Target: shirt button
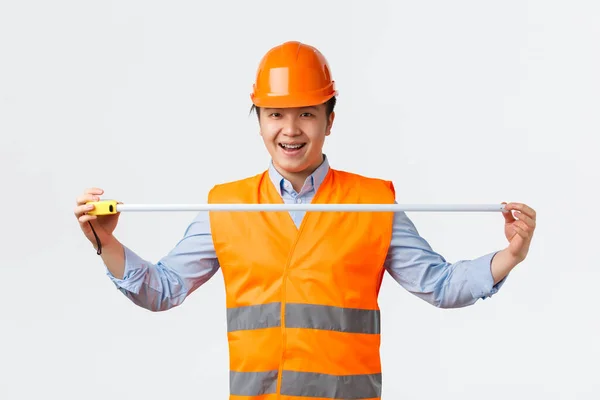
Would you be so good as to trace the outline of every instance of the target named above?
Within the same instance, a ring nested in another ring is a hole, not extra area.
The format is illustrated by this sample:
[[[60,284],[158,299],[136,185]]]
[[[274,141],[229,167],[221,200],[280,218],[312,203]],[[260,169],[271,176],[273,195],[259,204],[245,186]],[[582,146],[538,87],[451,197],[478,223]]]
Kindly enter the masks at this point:
[[[297,198],[296,201],[298,203],[302,203],[302,199],[301,198]]]

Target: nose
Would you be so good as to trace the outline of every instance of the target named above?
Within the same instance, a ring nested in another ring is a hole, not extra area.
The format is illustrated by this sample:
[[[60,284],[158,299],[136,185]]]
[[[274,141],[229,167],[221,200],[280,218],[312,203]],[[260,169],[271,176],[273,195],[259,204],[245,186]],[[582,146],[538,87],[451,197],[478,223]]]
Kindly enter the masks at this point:
[[[287,136],[296,136],[301,134],[301,130],[298,123],[297,119],[292,116],[288,116],[284,121],[283,123],[282,130],[282,134],[286,135]]]

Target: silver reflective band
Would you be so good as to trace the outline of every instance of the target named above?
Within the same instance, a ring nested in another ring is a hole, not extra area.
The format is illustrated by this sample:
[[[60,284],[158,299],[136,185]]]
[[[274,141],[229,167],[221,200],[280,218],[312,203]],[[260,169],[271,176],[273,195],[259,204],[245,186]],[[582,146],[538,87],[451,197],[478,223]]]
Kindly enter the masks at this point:
[[[328,330],[352,333],[373,334],[380,334],[380,314],[379,310],[370,310],[329,306],[306,304],[286,303],[285,314],[285,326],[288,328],[299,328]]]
[[[230,371],[230,394],[242,396],[257,396],[265,394],[271,394],[276,393],[277,385],[278,370],[272,370],[274,371],[258,372],[240,372]]]
[[[281,389],[281,394],[285,395],[294,396],[316,397],[334,399],[364,399],[381,397],[382,378],[381,373],[360,375],[346,375],[340,376],[317,373],[287,371],[283,371]]]
[[[358,375],[342,375],[342,376],[317,373],[290,371],[284,370],[282,373],[281,394],[291,396],[315,397],[333,399],[364,399],[381,397],[382,377],[381,373]],[[278,370],[260,372],[240,372],[230,371],[230,394],[241,396],[256,396],[276,393],[277,386]]]
[[[232,308],[227,308],[227,324],[228,332],[243,330],[259,329],[275,327],[279,327],[281,322],[281,303],[268,303],[266,304],[262,304],[247,306]]]
[[[285,310],[285,328],[297,328],[327,330],[352,333],[373,334],[380,334],[380,311],[309,304],[293,303],[286,303]],[[256,305],[231,308],[227,308],[227,320],[228,332],[244,330],[271,328],[281,326],[281,303],[268,303]]]

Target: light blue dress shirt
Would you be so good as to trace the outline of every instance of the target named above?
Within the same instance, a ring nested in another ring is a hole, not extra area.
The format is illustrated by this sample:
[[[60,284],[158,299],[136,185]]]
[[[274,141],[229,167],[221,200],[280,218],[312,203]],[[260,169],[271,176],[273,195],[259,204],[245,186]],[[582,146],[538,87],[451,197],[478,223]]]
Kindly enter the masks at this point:
[[[408,291],[434,306],[442,308],[456,308],[472,305],[480,298],[484,299],[496,293],[504,283],[506,278],[494,286],[491,271],[491,262],[496,251],[472,260],[461,260],[454,263],[447,262],[442,255],[435,252],[424,238],[420,236],[414,225],[404,212],[395,212],[392,237],[385,263],[385,268],[392,278]],[[125,269],[123,279],[117,279],[106,269],[107,274],[122,293],[139,306],[152,311],[164,311],[181,304],[186,297],[211,278],[219,270],[219,264],[213,244],[208,212],[199,212],[187,228],[182,238],[171,251],[156,263],[149,262],[124,245]],[[271,162],[268,170],[271,180],[281,195],[284,203],[310,203],[319,186],[323,181],[329,169],[328,159],[324,155],[324,161],[305,182],[300,192],[296,192],[290,183],[279,174]],[[299,226],[305,211],[290,211],[293,221]]]

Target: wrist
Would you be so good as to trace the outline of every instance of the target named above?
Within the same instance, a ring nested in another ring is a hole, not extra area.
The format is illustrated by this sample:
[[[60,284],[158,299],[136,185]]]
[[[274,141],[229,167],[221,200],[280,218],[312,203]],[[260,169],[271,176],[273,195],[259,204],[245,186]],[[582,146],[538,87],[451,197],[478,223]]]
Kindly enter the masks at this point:
[[[108,251],[112,248],[118,247],[117,246],[119,242],[113,234],[105,234],[107,235],[103,235],[99,238],[101,238],[102,249]],[[94,244],[94,246],[97,250],[97,244]]]
[[[505,248],[497,253],[492,260],[491,270],[494,280],[494,285],[506,277],[516,265],[517,265],[523,260],[518,257],[512,254],[508,248]]]
[[[100,255],[104,263],[114,278],[119,279],[123,279],[125,271],[125,256],[124,247],[114,235],[111,234],[106,236],[106,242],[102,244],[102,251]]]
[[[517,255],[516,255],[511,252],[509,247],[504,248],[502,251],[507,264],[511,266],[511,270],[513,268],[524,260],[524,257]]]
[[[107,233],[104,229],[100,228],[94,228],[91,223],[90,225],[93,235],[93,236],[90,240],[94,249],[95,249],[98,255],[102,254],[106,250],[113,248],[117,245],[117,240],[112,233]]]

